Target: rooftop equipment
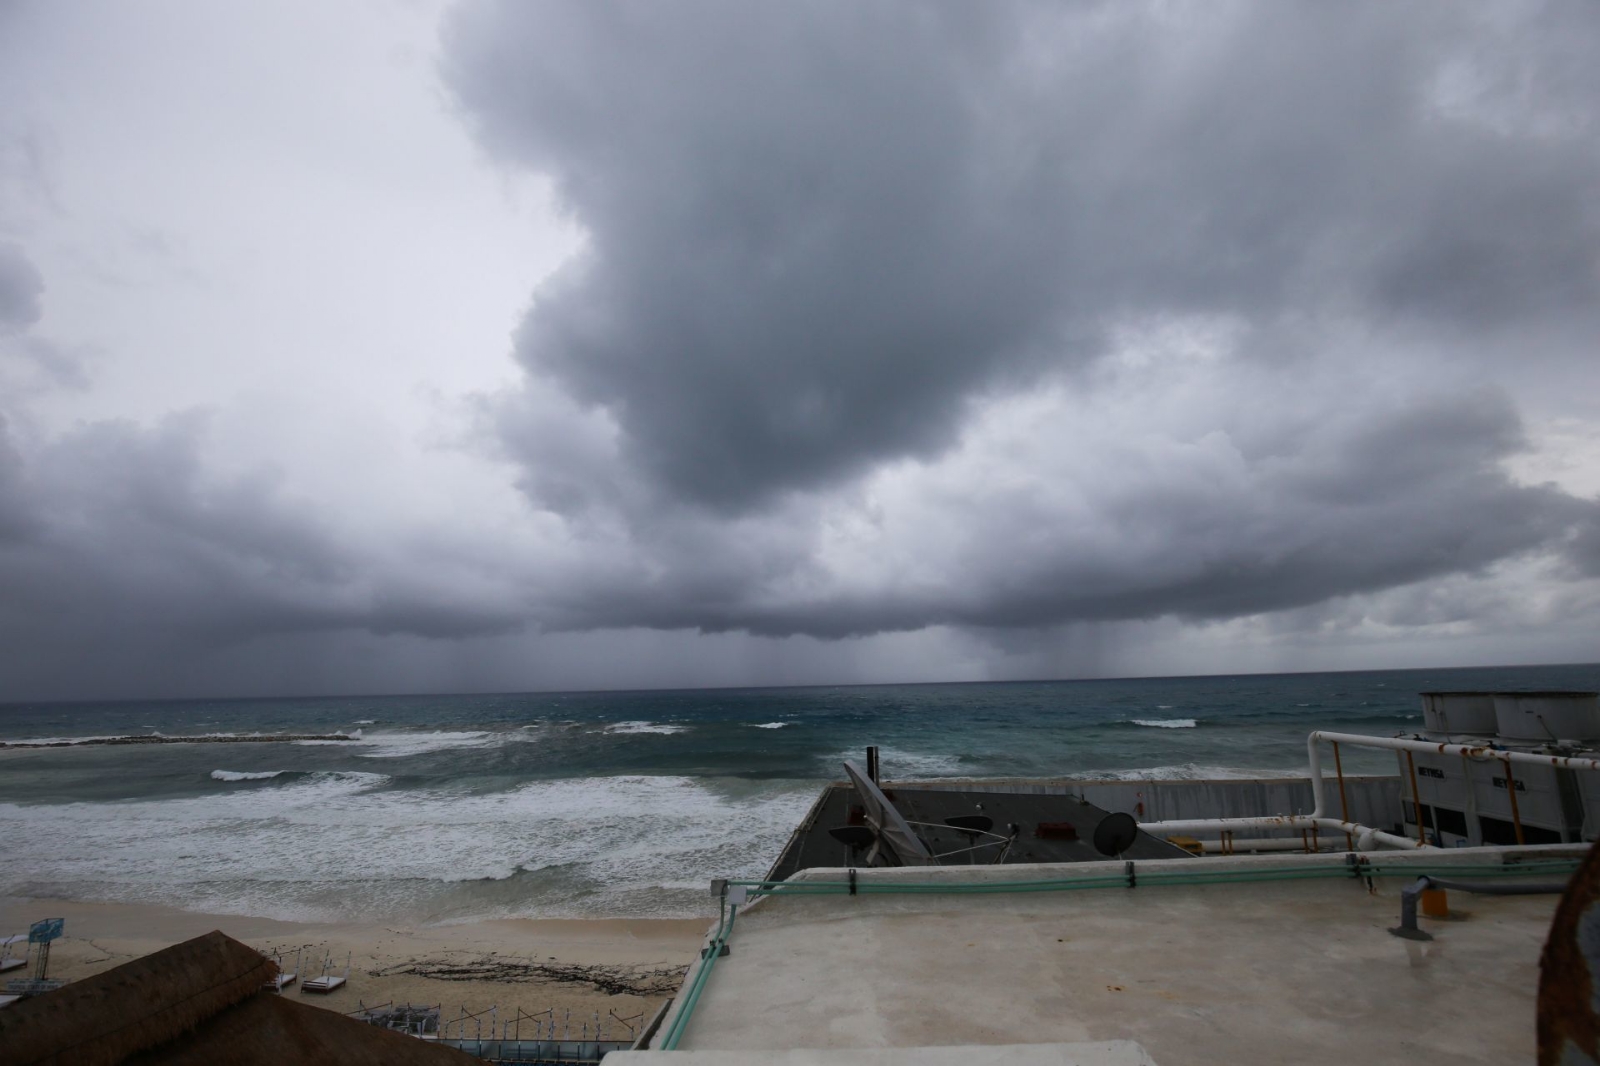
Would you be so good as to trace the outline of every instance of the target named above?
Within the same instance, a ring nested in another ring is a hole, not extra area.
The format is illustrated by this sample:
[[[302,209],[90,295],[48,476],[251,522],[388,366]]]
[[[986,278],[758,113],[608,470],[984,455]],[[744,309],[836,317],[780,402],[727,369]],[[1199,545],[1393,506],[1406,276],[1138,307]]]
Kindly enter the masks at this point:
[[[1426,730],[1432,733],[1488,736],[1497,733],[1495,694],[1487,692],[1423,692],[1421,696]]]
[[[1493,696],[1498,735],[1506,741],[1537,744],[1600,739],[1600,700],[1595,692],[1529,692],[1525,693],[1499,693]]]
[[[847,846],[851,859],[862,846],[872,845],[866,859],[867,866],[939,866],[942,859],[965,854],[969,863],[975,862],[976,852],[986,848],[997,848],[990,862],[1002,863],[1020,832],[1020,826],[1012,825],[1008,836],[990,832],[995,820],[985,815],[959,815],[946,818],[943,823],[911,822],[905,819],[885,793],[852,761],[846,760],[844,767],[862,803],[865,826],[844,826],[828,830],[831,836]],[[913,824],[936,831],[953,832],[961,838],[963,846],[935,853],[913,828]]]
[[[1133,845],[1138,835],[1138,825],[1133,816],[1124,812],[1117,812],[1108,815],[1098,823],[1093,834],[1093,844],[1097,851],[1108,857],[1119,857]]]
[[[868,865],[934,866],[938,861],[876,784],[852,761],[846,760],[844,767],[862,802],[868,826],[873,830],[876,840],[867,860]]]

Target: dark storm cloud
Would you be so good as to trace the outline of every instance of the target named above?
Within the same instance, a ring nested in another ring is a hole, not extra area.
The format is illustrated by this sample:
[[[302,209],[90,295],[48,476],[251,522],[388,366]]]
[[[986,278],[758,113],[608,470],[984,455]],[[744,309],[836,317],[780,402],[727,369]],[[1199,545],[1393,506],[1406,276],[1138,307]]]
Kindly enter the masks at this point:
[[[19,540],[28,530],[31,524],[21,493],[22,459],[10,438],[9,427],[4,415],[0,412],[0,551],[10,541]]]
[[[515,630],[523,618],[492,603],[467,602],[396,567],[383,567],[294,506],[277,480],[264,474],[219,479],[202,468],[207,419],[188,413],[148,430],[122,421],[87,424],[25,462],[0,431],[0,672],[20,695],[34,691],[86,694],[181,687],[182,671],[207,655],[276,634],[351,631],[458,638]],[[278,688],[294,688],[294,662],[285,660]]]
[[[521,606],[461,592],[454,579],[486,561],[451,566],[449,559],[431,559],[429,568],[375,559],[346,535],[323,524],[295,498],[282,477],[268,471],[220,476],[208,463],[209,416],[199,410],[173,415],[151,428],[120,420],[87,421],[56,437],[20,433],[32,403],[54,391],[88,384],[81,365],[38,332],[45,281],[20,246],[0,243],[0,673],[9,694],[119,694],[182,690],[184,673],[217,653],[281,634],[359,632],[452,639],[515,631],[527,622]],[[277,688],[294,687],[295,661],[283,659]]]
[[[1007,570],[972,607],[971,620],[984,625],[1030,626],[1075,619],[1139,619],[1165,614],[1206,621],[1283,610],[1355,593],[1372,592],[1456,573],[1479,572],[1496,562],[1554,542],[1597,509],[1551,488],[1515,486],[1497,465],[1521,446],[1519,421],[1502,396],[1456,397],[1360,420],[1343,432],[1319,435],[1256,466],[1247,482],[1228,494],[1208,488],[1149,493],[1107,516],[1126,539],[1116,550],[1077,558],[1070,549]],[[1148,529],[1164,530],[1169,538],[1157,554],[1125,549]]]
[[[1582,386],[1600,327],[1600,18],[1590,4],[750,3],[504,3],[465,5],[444,26],[442,70],[462,118],[494,161],[547,175],[584,238],[582,249],[539,286],[514,335],[521,382],[473,402],[528,509],[513,514],[483,481],[421,501],[402,458],[352,503],[317,477],[239,473],[198,414],[145,425],[119,421],[33,418],[34,400],[87,379],[59,340],[81,335],[21,248],[0,241],[0,677],[7,692],[82,694],[224,688],[237,676],[259,691],[294,690],[304,661],[354,687],[383,688],[419,647],[465,660],[486,646],[520,667],[522,629],[593,633],[591,683],[610,679],[605,657],[670,629],[836,638],[938,627],[1029,640],[1074,627],[1086,643],[1149,619],[1359,625],[1366,594],[1410,596],[1388,616],[1430,626],[1465,603],[1492,604],[1497,568],[1562,564],[1580,579],[1600,576],[1600,503],[1510,478],[1531,420],[1524,386],[1556,368]],[[0,189],[35,185],[43,165],[0,140]],[[671,649],[803,646],[674,634]],[[286,307],[319,337],[333,315]],[[308,212],[305,222],[330,242],[354,237]],[[59,241],[39,262],[72,264],[74,242]]]
[[[1075,621],[1120,621],[1168,616],[1205,621],[1290,609],[1449,575],[1478,573],[1503,560],[1552,545],[1600,517],[1600,505],[1547,488],[1516,485],[1499,464],[1522,447],[1521,426],[1507,399],[1499,393],[1475,393],[1395,405],[1390,411],[1350,413],[1340,424],[1318,427],[1234,425],[1235,437],[1253,436],[1258,454],[1248,457],[1231,448],[1160,452],[1158,477],[1129,466],[1126,479],[1079,480],[1088,464],[1010,486],[973,484],[959,497],[922,506],[869,541],[867,567],[827,574],[780,532],[793,516],[777,516],[770,526],[698,527],[643,539],[638,570],[666,576],[642,582],[634,569],[613,586],[584,585],[585,599],[558,623],[587,628],[631,624],[841,637],[942,625],[989,629],[1048,627]],[[887,579],[878,571],[908,556],[916,561],[910,571]]]
[[[1595,322],[1597,232],[1593,82],[1575,56],[1600,59],[1595,18],[1578,4],[1477,24],[1481,11],[1450,5],[831,5],[487,3],[464,7],[448,33],[447,76],[484,144],[500,158],[549,173],[590,240],[587,252],[542,289],[517,338],[523,364],[614,413],[629,453],[673,495],[726,509],[759,505],[785,490],[830,484],[894,456],[934,454],[957,435],[972,395],[1097,357],[1117,323],[1150,315],[1235,315],[1261,329],[1292,317],[1288,356],[1317,348],[1305,324],[1323,314],[1452,338],[1552,315]]]

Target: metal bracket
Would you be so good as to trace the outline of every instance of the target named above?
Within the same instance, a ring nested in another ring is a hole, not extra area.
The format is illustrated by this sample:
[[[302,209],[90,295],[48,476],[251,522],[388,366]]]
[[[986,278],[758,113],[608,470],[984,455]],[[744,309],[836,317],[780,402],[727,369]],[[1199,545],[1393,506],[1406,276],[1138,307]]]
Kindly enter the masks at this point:
[[[1346,852],[1345,862],[1355,880],[1364,880],[1369,894],[1376,894],[1376,888],[1374,879],[1368,871],[1368,861],[1362,856],[1354,852]]]
[[[1433,885],[1432,878],[1423,875],[1415,882],[1401,891],[1401,924],[1388,930],[1393,936],[1416,941],[1432,941],[1433,936],[1419,928],[1417,922],[1418,901],[1422,892]]]
[[[1131,860],[1125,861],[1125,872],[1127,879],[1129,889],[1137,887],[1137,881],[1135,869],[1135,863]]]
[[[853,896],[857,895],[857,872],[855,868],[850,868],[848,871],[849,895]]]

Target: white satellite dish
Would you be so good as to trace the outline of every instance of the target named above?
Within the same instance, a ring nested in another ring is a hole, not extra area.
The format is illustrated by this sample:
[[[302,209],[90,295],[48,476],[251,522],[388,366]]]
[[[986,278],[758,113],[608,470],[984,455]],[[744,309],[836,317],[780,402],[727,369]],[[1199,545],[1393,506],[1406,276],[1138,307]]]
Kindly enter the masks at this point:
[[[867,821],[879,838],[869,863],[886,851],[892,859],[905,866],[937,866],[938,861],[884,794],[853,761],[845,760],[844,767],[862,801]]]

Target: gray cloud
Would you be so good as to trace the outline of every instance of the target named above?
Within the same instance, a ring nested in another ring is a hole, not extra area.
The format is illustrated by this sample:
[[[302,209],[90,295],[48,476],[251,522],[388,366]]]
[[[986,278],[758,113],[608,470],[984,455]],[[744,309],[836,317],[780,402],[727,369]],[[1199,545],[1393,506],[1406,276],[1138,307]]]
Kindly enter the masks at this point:
[[[1579,4],[1476,10],[1438,5],[894,5],[767,8],[723,3],[544,6],[486,3],[461,8],[446,33],[445,77],[483,146],[501,162],[549,174],[588,240],[584,251],[538,291],[515,339],[526,385],[495,401],[494,426],[532,504],[559,514],[609,562],[552,594],[546,624],[576,628],[633,625],[841,637],[942,625],[997,629],[1171,617],[1215,621],[1483,571],[1508,558],[1556,550],[1595,509],[1553,488],[1515,484],[1502,465],[1525,447],[1517,400],[1501,386],[1583,372],[1600,319],[1600,216],[1596,216],[1600,21]],[[1161,332],[1216,334],[1199,365],[1159,355],[1142,370],[1104,370],[1105,361],[1162,345]],[[1007,438],[998,410],[1055,389],[1068,396],[1023,439]]]
[[[105,235],[162,234],[128,262],[155,278],[227,259],[179,219],[85,222],[74,240],[34,244],[55,208],[33,207],[27,240],[42,262],[96,279],[57,290],[43,319],[44,281],[20,246],[0,242],[0,469],[0,675],[9,690],[47,693],[364,688],[540,684],[543,676],[632,683],[833,679],[857,648],[911,677],[972,648],[1068,671],[1128,669],[1123,643],[1214,631],[1310,644],[1320,633],[1494,625],[1500,608],[1551,577],[1600,588],[1600,503],[1511,479],[1537,390],[1585,397],[1600,323],[1600,20],[1589,5],[986,4],[507,3],[464,5],[445,24],[441,70],[460,117],[498,165],[550,177],[584,247],[538,287],[512,338],[521,379],[463,405],[514,493],[479,497],[387,470],[348,507],[339,479],[233,460],[204,413],[137,421],[38,419],[64,384],[86,388],[71,318],[119,275],[79,261]],[[334,311],[286,306],[310,343],[344,344]],[[0,171],[45,173],[0,139]],[[297,225],[339,240],[338,225],[296,205]],[[152,315],[185,315],[151,283]],[[628,674],[609,664],[620,653],[651,663]],[[245,429],[290,441],[302,426]],[[195,349],[171,365],[224,357]]]
[[[1012,440],[998,440],[972,463],[957,456],[951,470],[929,469],[874,515],[873,509],[807,498],[771,515],[730,525],[665,512],[633,541],[612,582],[588,581],[575,587],[582,597],[549,624],[586,628],[631,624],[843,637],[944,625],[983,629],[1048,627],[1076,621],[1124,621],[1168,616],[1205,621],[1278,611],[1486,568],[1524,553],[1552,550],[1582,522],[1593,521],[1598,507],[1555,490],[1512,483],[1499,464],[1522,446],[1520,422],[1504,394],[1487,392],[1418,399],[1379,412],[1356,408],[1336,424],[1266,426],[1248,415],[1199,440],[1170,440],[1123,449],[1102,440],[1088,454],[1052,459],[1048,427],[1027,426],[1044,437],[1033,454],[1016,455]],[[848,545],[827,544],[829,525],[864,523]],[[999,459],[1021,465],[987,484],[976,471]]]
[[[590,240],[587,253],[541,291],[517,338],[523,365],[615,415],[629,456],[674,495],[725,509],[761,505],[780,492],[836,483],[888,458],[934,455],[956,437],[975,391],[1023,384],[1102,354],[1117,324],[1154,315],[1236,315],[1262,330],[1292,318],[1290,356],[1317,345],[1303,335],[1319,315],[1355,319],[1389,331],[1437,331],[1450,338],[1554,315],[1596,320],[1596,151],[1589,116],[1593,85],[1568,61],[1566,78],[1540,78],[1537,98],[1523,88],[1552,48],[1600,57],[1596,20],[1561,6],[1492,32],[1466,7],[1280,5],[1168,7],[1031,4],[775,8],[733,4],[536,6],[488,3],[463,8],[448,34],[447,77],[484,144],[501,159],[550,173]],[[1538,120],[1564,107],[1583,117],[1581,128],[1552,131]]]
[[[43,280],[37,269],[24,253],[22,248],[14,243],[0,241],[0,332],[17,332],[32,326],[41,316],[41,296],[44,289]]]
[[[1569,549],[1569,559],[1575,566],[1580,576],[1593,578],[1600,577],[1600,501],[1596,501],[1586,522],[1579,527]]]
[[[276,635],[349,631],[455,639],[517,630],[524,616],[495,603],[465,600],[403,565],[382,564],[296,506],[279,479],[264,471],[222,478],[206,470],[201,458],[207,438],[207,417],[193,411],[148,429],[121,422],[91,423],[51,444],[27,464],[0,434],[0,670],[20,686],[41,684],[67,691],[98,691],[102,677],[139,676],[142,684],[170,688],[167,672],[190,666],[197,659]],[[293,661],[279,666],[292,675]]]

